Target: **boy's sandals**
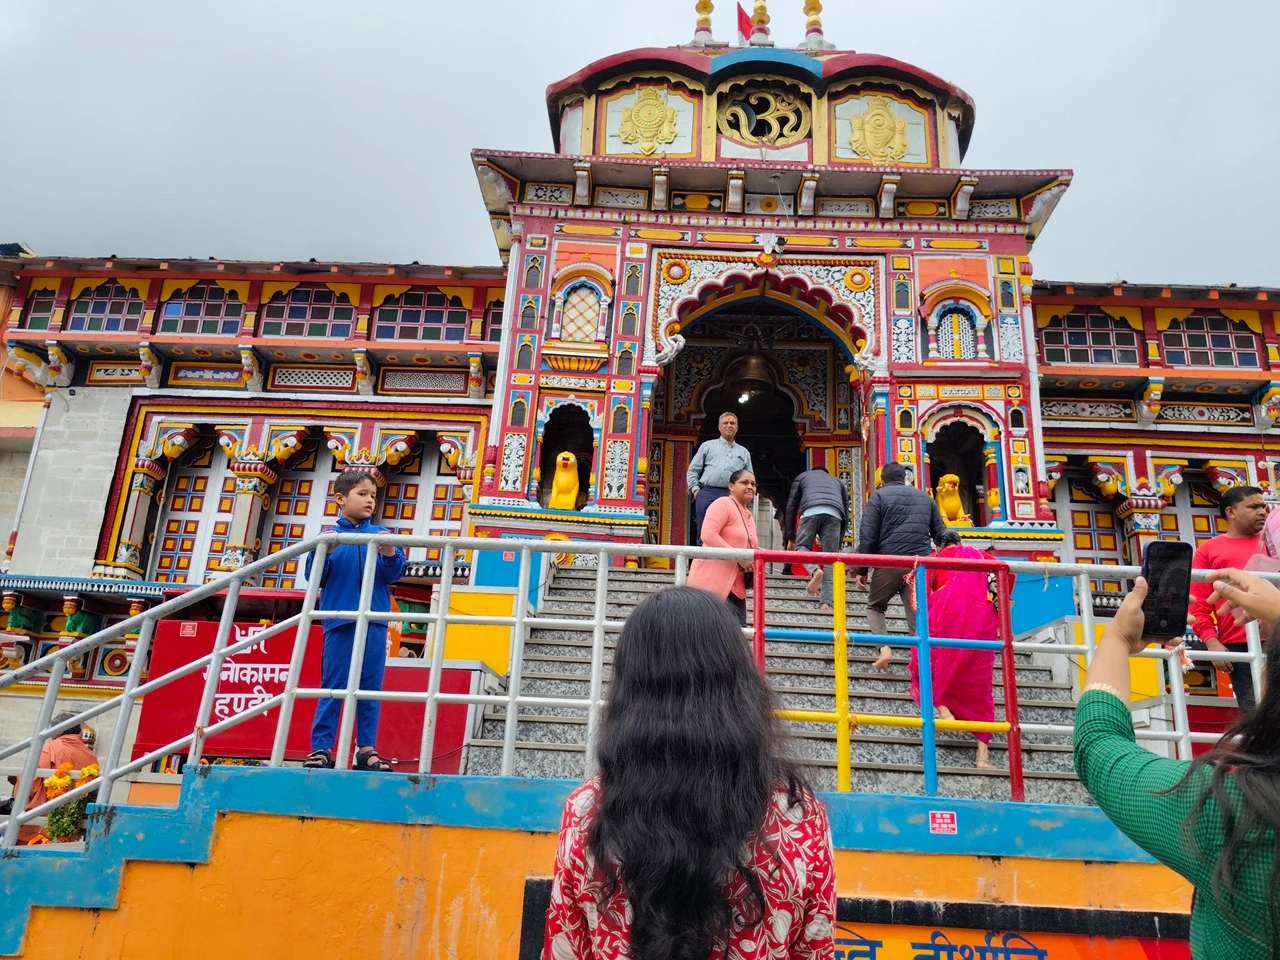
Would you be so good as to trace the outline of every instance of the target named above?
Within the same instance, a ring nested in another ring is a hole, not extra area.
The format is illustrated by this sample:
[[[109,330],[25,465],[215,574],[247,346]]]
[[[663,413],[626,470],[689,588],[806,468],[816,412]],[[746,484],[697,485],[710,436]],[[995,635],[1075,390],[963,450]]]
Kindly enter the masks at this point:
[[[357,751],[353,765],[353,769],[380,772],[392,772],[393,768],[379,756],[375,749],[364,751]]]
[[[332,769],[335,765],[331,751],[322,749],[316,750],[306,757],[302,765],[305,768],[320,769]]]

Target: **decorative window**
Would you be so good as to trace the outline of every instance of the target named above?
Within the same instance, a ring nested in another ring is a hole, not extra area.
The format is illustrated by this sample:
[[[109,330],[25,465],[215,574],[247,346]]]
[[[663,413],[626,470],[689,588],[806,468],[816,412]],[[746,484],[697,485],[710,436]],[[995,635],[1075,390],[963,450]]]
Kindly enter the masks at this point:
[[[629,411],[627,407],[623,405],[618,405],[613,409],[611,429],[615,433],[626,433],[629,429]]]
[[[624,291],[626,296],[639,296],[642,277],[642,268],[637,264],[633,264],[628,266],[626,270]]]
[[[1086,564],[1117,565],[1121,563],[1122,534],[1118,528],[1112,504],[1101,501],[1098,490],[1087,477],[1064,477],[1056,486],[1055,497],[1059,524],[1067,534],[1067,553],[1071,562]],[[1123,586],[1120,579],[1093,579],[1093,589],[1110,592],[1121,592]]]
[[[281,474],[265,527],[265,544],[260,555],[265,556],[319,534],[329,520],[334,478],[332,454],[322,446],[314,455],[314,468],[290,470]],[[261,586],[266,588],[290,589],[304,586],[305,557],[296,557],[264,571]]]
[[[1020,407],[1014,407],[1009,412],[1009,425],[1011,430],[1026,430],[1026,419],[1025,410]]]
[[[587,342],[596,340],[601,310],[601,298],[599,293],[589,285],[581,284],[572,289],[565,299],[562,310],[560,338],[565,341],[576,342]]]
[[[84,293],[72,303],[67,328],[72,331],[109,332],[138,332],[144,308],[143,300],[132,294],[121,284],[108,281],[90,292]]]
[[[1053,317],[1040,333],[1045,363],[1140,365],[1139,335],[1125,322],[1101,313],[1091,314],[1071,314],[1065,317]]]
[[[521,313],[521,329],[532,329],[536,328],[537,320],[537,315],[536,308],[533,301],[527,301],[523,307]]]
[[[27,305],[23,317],[22,328],[29,330],[48,330],[56,307],[56,296],[53,290],[33,290],[29,295]]]
[[[639,323],[637,310],[634,304],[627,304],[622,312],[620,336],[637,336]]]
[[[635,360],[635,355],[633,350],[628,348],[620,352],[618,356],[616,375],[623,376],[630,376],[634,374]]]
[[[537,256],[528,258],[525,276],[525,286],[539,289],[542,285],[542,258]]]
[[[200,283],[166,301],[162,307],[159,328],[161,333],[234,336],[239,333],[244,307],[235,291],[226,291],[216,284]]]
[[[894,285],[894,309],[898,311],[911,310],[911,285],[909,281],[897,281]]]
[[[262,335],[269,336],[304,337],[346,339],[352,335],[355,311],[346,294],[336,294],[326,287],[299,286],[288,292],[277,292],[263,308]]]
[[[1237,367],[1258,368],[1260,354],[1257,336],[1243,324],[1221,316],[1191,316],[1173,323],[1162,335],[1166,363],[1170,365],[1186,366]]]
[[[217,569],[227,544],[235,498],[236,478],[227,471],[227,459],[222,450],[216,449],[208,457],[208,466],[176,467],[159,522],[151,560],[151,579],[156,582],[198,584]]]
[[[936,333],[938,356],[945,359],[969,360],[978,359],[978,350],[975,315],[966,306],[952,305],[943,308],[938,315]]]
[[[1012,310],[1016,308],[1016,302],[1014,289],[1014,285],[1012,281],[1001,281],[999,285],[999,292],[1000,308],[1003,310]]]
[[[527,341],[521,344],[517,352],[515,368],[519,370],[529,370],[533,368],[533,360],[534,354],[532,345]]]
[[[457,297],[450,298],[438,291],[407,291],[398,297],[388,297],[375,312],[375,339],[384,340],[432,341],[461,342],[464,338],[468,323],[468,311]]]
[[[526,426],[527,416],[527,405],[524,400],[519,399],[512,404],[511,410],[510,425],[513,427],[522,427]]]
[[[499,302],[488,306],[485,312],[482,334],[482,339],[488,342],[500,342],[502,338],[502,328],[504,305]]]
[[[898,413],[898,430],[901,432],[910,432],[914,431],[915,424],[914,419],[914,411],[909,408],[901,408]]]

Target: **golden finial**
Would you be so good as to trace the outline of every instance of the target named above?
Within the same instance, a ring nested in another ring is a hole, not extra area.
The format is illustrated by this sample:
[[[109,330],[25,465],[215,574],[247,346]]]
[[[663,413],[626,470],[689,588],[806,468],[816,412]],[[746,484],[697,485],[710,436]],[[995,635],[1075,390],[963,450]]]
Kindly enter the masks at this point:
[[[770,19],[767,9],[767,0],[756,0],[751,18],[753,26],[750,42],[753,45],[761,45],[772,46],[773,42],[770,37],[769,25]]]
[[[833,46],[826,42],[823,31],[821,16],[823,6],[820,0],[805,0],[803,11],[806,16],[806,35],[803,45],[805,49],[814,50],[829,49]]]
[[[695,33],[693,40],[693,44],[704,44],[715,41],[711,29],[711,18],[714,8],[712,0],[699,0],[695,5],[697,19]]]

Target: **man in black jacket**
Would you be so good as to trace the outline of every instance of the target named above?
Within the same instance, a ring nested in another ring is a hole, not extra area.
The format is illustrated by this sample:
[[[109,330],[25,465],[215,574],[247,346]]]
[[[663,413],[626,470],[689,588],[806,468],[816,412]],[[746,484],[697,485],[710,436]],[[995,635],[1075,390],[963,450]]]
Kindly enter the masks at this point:
[[[821,466],[800,473],[792,484],[785,513],[784,528],[789,538],[794,537],[788,548],[795,547],[802,551],[812,550],[816,536],[820,541],[822,552],[840,552],[843,539],[849,528],[849,498],[845,486]],[[815,571],[806,589],[809,594],[817,594],[821,583],[820,609],[830,611],[833,600],[833,575],[831,565],[826,565]]]
[[[900,463],[890,462],[881,469],[882,486],[870,498],[862,515],[855,553],[912,556],[927,556],[947,532],[947,527],[935,502],[927,493],[905,484],[905,469]],[[910,570],[906,568],[876,568],[871,572],[868,617],[871,633],[883,635],[887,633],[885,612],[892,596],[899,595],[902,601],[909,635],[916,633],[915,616],[910,604],[910,588],[904,581]],[[883,646],[873,667],[884,670],[892,660],[891,647]],[[867,589],[867,567],[853,570],[859,589]]]

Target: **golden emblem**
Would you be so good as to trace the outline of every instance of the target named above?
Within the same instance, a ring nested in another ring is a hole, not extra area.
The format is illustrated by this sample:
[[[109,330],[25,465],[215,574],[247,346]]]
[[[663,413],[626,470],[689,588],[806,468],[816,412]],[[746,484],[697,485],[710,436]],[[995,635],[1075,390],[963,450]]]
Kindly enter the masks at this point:
[[[907,122],[895,116],[889,100],[884,97],[870,97],[867,102],[862,114],[851,117],[852,130],[851,145],[858,155],[877,164],[886,164],[899,159],[908,151]]]
[[[717,114],[717,124],[721,133],[749,145],[765,144],[780,147],[795,143],[809,136],[811,125],[811,111],[805,95],[779,86],[745,88],[733,87],[721,101]]]
[[[619,139],[625,144],[639,144],[640,153],[647,156],[655,153],[658,144],[670,144],[675,140],[677,133],[675,108],[668,106],[665,98],[657,88],[650,87],[640,91],[633,105],[623,110]]]

